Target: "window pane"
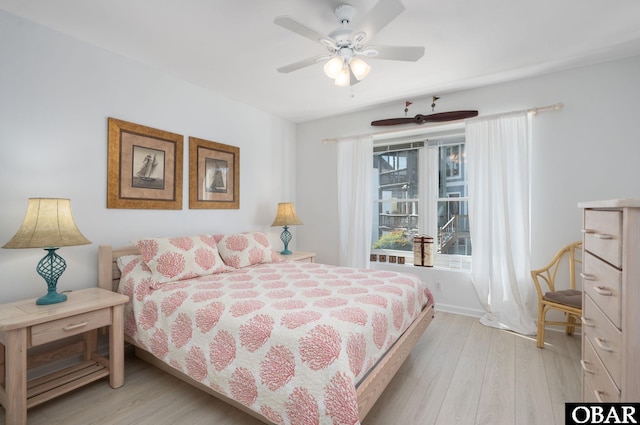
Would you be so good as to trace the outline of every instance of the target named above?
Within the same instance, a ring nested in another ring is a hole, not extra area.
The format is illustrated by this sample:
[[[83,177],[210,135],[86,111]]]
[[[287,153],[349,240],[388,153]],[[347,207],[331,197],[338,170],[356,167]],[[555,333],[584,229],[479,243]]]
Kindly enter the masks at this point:
[[[455,144],[457,145],[440,146],[439,153],[440,162],[439,166],[440,170],[439,177],[439,198],[447,198],[454,194],[459,197],[467,197],[467,184],[465,163],[464,159],[465,153],[464,144]]]
[[[471,255],[471,246],[469,232],[466,168],[465,157],[465,145],[461,143],[439,147],[439,174],[438,197],[438,243],[437,252],[442,254]]]
[[[391,249],[412,251],[412,237],[418,233],[418,153],[416,149],[404,150],[375,154],[373,159],[376,179],[374,186],[377,190],[374,208],[372,244],[372,249]]]
[[[468,202],[465,200],[456,200],[452,197],[450,200],[438,201],[438,247],[437,252],[442,254],[471,255],[471,249],[468,214]]]

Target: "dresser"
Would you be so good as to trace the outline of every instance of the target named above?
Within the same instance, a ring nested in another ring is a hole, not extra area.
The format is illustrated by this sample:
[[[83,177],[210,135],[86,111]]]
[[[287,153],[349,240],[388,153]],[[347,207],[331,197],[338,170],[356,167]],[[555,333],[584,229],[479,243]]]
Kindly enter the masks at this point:
[[[582,360],[583,402],[637,402],[640,398],[640,199],[620,199],[579,203],[578,207],[583,209],[583,268],[582,272],[583,298],[583,317]]]

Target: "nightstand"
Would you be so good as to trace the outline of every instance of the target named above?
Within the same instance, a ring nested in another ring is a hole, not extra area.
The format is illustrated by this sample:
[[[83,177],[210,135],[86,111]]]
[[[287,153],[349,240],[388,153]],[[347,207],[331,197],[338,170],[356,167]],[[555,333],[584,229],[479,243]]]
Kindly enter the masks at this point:
[[[314,263],[314,257],[318,254],[314,252],[294,251],[289,255],[279,255],[284,259],[288,261],[293,261]]]
[[[0,305],[0,358],[4,357],[4,370],[0,377],[0,402],[5,408],[7,425],[23,425],[27,423],[27,409],[108,375],[111,387],[118,388],[124,384],[124,339],[123,306],[128,300],[127,296],[97,288],[88,288],[67,293],[67,302],[47,305],[35,305],[36,298]],[[34,366],[42,366],[51,361],[82,354],[83,360],[67,368],[27,381],[27,368]],[[98,354],[98,328],[109,327],[109,359]],[[75,340],[65,345],[55,344],[56,348],[30,355],[28,349],[56,341],[79,334],[84,338]]]

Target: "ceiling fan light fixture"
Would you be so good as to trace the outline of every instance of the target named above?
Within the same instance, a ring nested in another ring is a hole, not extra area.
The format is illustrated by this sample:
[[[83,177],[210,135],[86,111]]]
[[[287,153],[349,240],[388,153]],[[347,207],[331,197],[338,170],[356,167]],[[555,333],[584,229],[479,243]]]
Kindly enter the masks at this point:
[[[358,57],[353,57],[350,62],[350,66],[351,70],[358,81],[362,81],[369,73],[371,68],[365,61]]]
[[[334,82],[336,86],[345,87],[350,85],[351,79],[351,78],[348,66],[344,66],[339,73],[335,78]]]
[[[328,61],[324,66],[324,71],[328,78],[334,79],[338,76],[344,67],[344,62],[341,56],[335,56]]]

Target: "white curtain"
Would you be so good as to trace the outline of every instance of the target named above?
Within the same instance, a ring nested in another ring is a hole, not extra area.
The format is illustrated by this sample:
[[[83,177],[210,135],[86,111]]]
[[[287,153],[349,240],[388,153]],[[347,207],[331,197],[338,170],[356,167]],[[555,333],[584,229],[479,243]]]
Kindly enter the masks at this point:
[[[469,216],[473,251],[472,256],[472,282],[487,313],[480,320],[485,325],[510,330],[527,335],[535,335],[536,329],[531,308],[535,293],[530,278],[530,118],[526,112],[497,117],[468,120],[466,126],[466,152],[469,187]]]
[[[360,268],[369,268],[368,260],[371,242],[372,208],[372,173],[373,139],[371,135],[347,138],[337,140],[338,160],[338,210],[339,250],[339,265]]]

